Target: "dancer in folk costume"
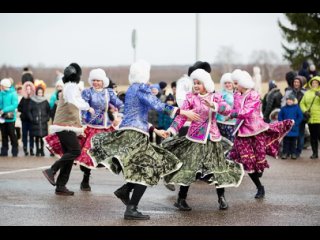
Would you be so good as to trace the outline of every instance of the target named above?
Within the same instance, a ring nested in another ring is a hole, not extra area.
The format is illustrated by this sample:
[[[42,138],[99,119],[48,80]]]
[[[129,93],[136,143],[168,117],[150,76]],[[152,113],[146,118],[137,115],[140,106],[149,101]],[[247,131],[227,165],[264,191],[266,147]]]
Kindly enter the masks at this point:
[[[223,98],[230,107],[233,108],[234,96],[233,98],[234,92],[234,87],[232,79],[232,74],[230,73],[226,73],[224,74],[223,74],[220,80],[221,92],[221,94]],[[216,115],[217,123],[221,135],[225,137],[232,142],[234,141],[234,137],[232,134],[234,131],[234,126],[237,120],[233,119],[227,119],[221,114],[217,113]]]
[[[237,85],[238,92],[241,94],[240,102],[234,103],[237,107],[232,110],[230,117],[237,119],[236,128],[236,136],[233,147],[230,152],[228,157],[239,163],[243,164],[245,171],[247,171],[250,177],[255,184],[258,190],[254,198],[263,198],[265,194],[265,190],[259,179],[262,175],[265,168],[269,168],[269,165],[266,159],[266,154],[275,157],[278,155],[280,141],[290,130],[295,122],[291,120],[287,120],[270,124],[264,122],[261,113],[261,106],[260,95],[253,89],[254,83],[251,76],[245,71],[240,72],[238,71],[234,74],[238,80]]]
[[[43,139],[52,148],[52,144],[56,144],[56,137],[58,137],[63,151],[62,157],[53,164],[50,168],[43,171],[43,173],[50,183],[56,187],[55,193],[59,195],[63,195],[67,196],[74,195],[74,191],[69,191],[66,187],[74,161],[81,153],[81,147],[77,135],[83,134],[83,128],[80,121],[80,110],[89,110],[90,105],[81,98],[81,92],[78,84],[82,73],[80,66],[75,63],[71,63],[64,71],[64,75],[63,79],[64,85],[62,97],[59,101],[55,116],[54,122],[50,127],[51,134]],[[60,170],[57,180],[55,182],[55,174]]]
[[[179,210],[186,211],[191,210],[186,201],[189,186],[197,180],[203,180],[211,185],[215,185],[217,190],[219,207],[222,210],[229,208],[224,195],[224,187],[235,187],[239,186],[242,180],[244,174],[243,165],[227,160],[224,155],[223,146],[221,142],[221,136],[216,121],[216,114],[219,113],[224,115],[228,115],[232,108],[225,102],[220,94],[214,92],[214,84],[209,73],[202,69],[198,69],[192,72],[190,76],[194,83],[193,92],[188,93],[181,109],[188,110],[193,110],[200,115],[200,119],[192,121],[186,136],[180,137],[175,137],[163,143],[163,147],[177,156],[183,162],[183,166],[178,171],[164,177],[166,184],[176,184],[180,185],[180,189],[177,202],[174,204]],[[185,116],[177,116],[166,133],[175,136],[187,120]]]
[[[118,112],[122,113],[124,106],[123,102],[117,97],[114,91],[110,88],[106,88],[109,84],[109,79],[103,69],[92,69],[89,75],[88,81],[91,87],[82,91],[82,97],[90,106],[89,111],[82,111],[82,124],[87,126],[84,133],[85,138],[82,146],[81,155],[74,162],[80,164],[80,168],[84,175],[80,187],[81,191],[91,191],[91,188],[89,184],[89,178],[91,173],[91,169],[95,168],[98,164],[92,160],[86,152],[91,148],[91,140],[92,136],[98,133],[105,132],[109,132],[114,131],[119,123],[118,118],[111,122],[108,116],[108,111],[110,104],[111,104],[119,110]]]
[[[151,218],[136,210],[139,202],[147,187],[156,185],[163,176],[178,170],[182,164],[176,156],[160,147],[150,143],[149,138],[149,128],[153,126],[147,123],[149,109],[156,109],[160,112],[165,112],[173,117],[177,114],[183,114],[192,119],[198,118],[198,115],[191,111],[184,111],[172,106],[169,106],[163,103],[155,96],[151,92],[150,86],[148,84],[150,76],[150,65],[146,62],[141,60],[132,64],[130,68],[129,78],[130,86],[126,93],[125,100],[124,117],[117,131],[109,133],[101,133],[97,134],[91,139],[92,147],[88,153],[98,165],[101,165],[109,169],[112,173],[118,174],[122,171],[125,179],[127,183],[115,191],[115,195],[127,206],[124,215],[124,219],[134,219],[143,220]],[[164,132],[159,130],[155,129],[155,133],[162,136]],[[131,198],[129,193],[133,190]]]

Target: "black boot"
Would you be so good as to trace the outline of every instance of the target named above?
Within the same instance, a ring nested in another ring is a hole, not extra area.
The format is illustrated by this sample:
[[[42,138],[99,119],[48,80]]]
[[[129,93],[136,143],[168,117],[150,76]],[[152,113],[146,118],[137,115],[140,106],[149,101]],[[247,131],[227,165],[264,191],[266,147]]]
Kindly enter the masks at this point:
[[[131,191],[127,185],[125,184],[114,192],[115,196],[121,200],[125,205],[128,205],[130,200],[130,191]]]
[[[192,209],[187,203],[185,199],[181,198],[178,198],[177,202],[173,204],[175,205],[174,206],[178,208],[179,210],[184,211],[191,211]]]
[[[34,156],[34,153],[33,148],[30,148],[30,156]]]
[[[83,177],[83,179],[81,183],[80,188],[82,191],[91,191],[91,186],[90,188],[89,182],[90,174],[84,174]]]
[[[220,210],[226,210],[228,207],[228,202],[227,204],[226,200],[224,196],[220,196],[218,199],[219,207]]]
[[[29,152],[28,154],[27,147],[23,147],[23,149],[25,156],[28,156]]]
[[[41,156],[45,156],[44,150],[43,147],[40,149],[40,154]]]
[[[38,148],[36,148],[36,156],[39,157],[40,155],[40,149]]]
[[[124,215],[124,219],[129,220],[149,220],[150,218],[150,216],[148,215],[143,215],[141,212],[137,211],[137,206],[133,205],[127,205],[126,211],[125,211]]]
[[[258,188],[257,194],[255,196],[256,199],[260,199],[264,197],[265,195],[265,193],[264,186],[260,186],[262,187]]]
[[[47,169],[43,171],[42,171],[44,175],[50,183],[54,186],[56,185],[56,183],[54,177],[55,174],[51,168]]]
[[[70,196],[74,195],[74,192],[69,190],[64,186],[57,186],[55,192],[55,194],[60,195],[66,196]]]
[[[318,155],[316,154],[311,154],[313,155],[309,158],[313,159],[317,159],[318,157]]]

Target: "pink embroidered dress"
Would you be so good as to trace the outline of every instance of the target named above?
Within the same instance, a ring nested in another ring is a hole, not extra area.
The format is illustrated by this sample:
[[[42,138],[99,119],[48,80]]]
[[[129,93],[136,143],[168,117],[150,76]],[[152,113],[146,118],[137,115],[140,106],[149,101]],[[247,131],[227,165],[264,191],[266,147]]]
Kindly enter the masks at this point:
[[[210,184],[215,184],[217,188],[232,187],[236,187],[240,185],[244,173],[242,165],[225,159],[222,146],[220,142],[222,138],[217,125],[216,118],[216,111],[220,114],[227,115],[231,112],[231,107],[225,102],[220,94],[216,93],[208,93],[204,95],[188,93],[181,109],[186,110],[193,110],[200,115],[200,121],[192,121],[187,134],[185,137],[175,137],[170,140],[163,141],[163,147],[177,156],[183,163],[182,167],[176,172],[163,178],[167,184],[175,184],[188,186],[197,180],[204,180]],[[187,120],[185,116],[178,115],[174,120],[168,130],[175,136]],[[214,108],[210,108],[205,105],[205,99],[214,104]]]
[[[249,89],[239,97],[238,95],[235,99],[237,107],[231,111],[231,116],[237,118],[236,126],[238,126],[233,147],[229,154],[229,158],[243,164],[244,168],[248,173],[259,172],[263,172],[265,168],[269,168],[269,165],[266,159],[266,154],[275,157],[278,155],[280,141],[290,130],[294,123],[292,120],[286,120],[279,122],[269,124],[264,122],[260,111],[261,107],[260,95],[255,90]]]

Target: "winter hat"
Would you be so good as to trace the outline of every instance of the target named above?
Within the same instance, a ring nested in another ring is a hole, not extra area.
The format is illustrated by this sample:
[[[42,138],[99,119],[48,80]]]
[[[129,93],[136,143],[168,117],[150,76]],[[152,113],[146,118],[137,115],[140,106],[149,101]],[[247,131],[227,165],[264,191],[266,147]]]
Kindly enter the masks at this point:
[[[33,83],[34,83],[34,79],[32,73],[28,72],[27,72],[23,74],[21,78],[22,84],[23,84],[28,81],[32,82]]]
[[[166,89],[167,83],[162,81],[158,83],[160,84],[159,85],[162,91],[165,87]]]
[[[237,74],[236,77],[239,78],[238,81],[238,85],[243,87],[244,88],[249,89],[253,88],[255,84],[250,74],[246,71],[241,71],[241,73],[239,72],[235,73]]]
[[[91,70],[89,74],[89,77],[88,81],[90,86],[92,86],[93,80],[99,80],[103,81],[103,88],[108,87],[108,86],[110,82],[109,78],[106,75],[105,71],[103,69],[99,68]]]
[[[190,76],[194,70],[195,71],[197,69],[202,69],[209,73],[211,73],[211,68],[209,63],[207,62],[197,61],[195,64],[190,67],[189,66],[188,72],[188,76]]]
[[[277,87],[275,80],[270,80],[268,86],[269,84],[269,91]]]
[[[166,98],[165,100],[166,102],[169,101],[174,101],[174,96],[170,93]]]
[[[2,87],[3,86],[9,88],[10,88],[12,84],[10,79],[9,78],[6,78],[2,79],[0,83]]]
[[[290,99],[294,101],[297,99],[295,95],[291,93],[286,97],[286,99]]]
[[[238,69],[236,69],[231,73],[231,77],[232,81],[239,81],[239,79],[240,79],[242,74],[242,70]]]
[[[59,79],[56,83],[55,85],[56,87],[59,86],[64,86],[63,80],[61,79]]]
[[[129,78],[129,82],[130,84],[137,83],[142,83],[146,84],[149,81],[150,77],[150,69],[151,67],[149,63],[144,60],[138,60],[137,62],[133,63],[130,67]]]
[[[297,73],[293,71],[289,71],[291,72],[287,72],[285,76],[288,86],[292,87],[293,86],[293,82],[295,78],[297,75]]]
[[[229,82],[233,83],[232,76],[232,74],[230,73],[224,73],[221,78],[220,81],[221,88],[224,88],[224,84],[225,82]]]
[[[315,71],[316,69],[315,65],[313,64],[311,64],[309,68],[311,72],[312,71]]]
[[[62,79],[64,83],[71,82],[79,83],[80,82],[80,78],[82,73],[81,67],[76,63],[72,63],[67,67],[66,67],[64,71],[64,75]]]
[[[160,87],[159,84],[153,84],[149,87],[152,89],[155,88],[159,91],[160,91]]]
[[[190,78],[193,80],[197,79],[198,80],[202,82],[207,92],[214,92],[215,86],[210,74],[206,71],[202,69],[197,69],[191,73]]]

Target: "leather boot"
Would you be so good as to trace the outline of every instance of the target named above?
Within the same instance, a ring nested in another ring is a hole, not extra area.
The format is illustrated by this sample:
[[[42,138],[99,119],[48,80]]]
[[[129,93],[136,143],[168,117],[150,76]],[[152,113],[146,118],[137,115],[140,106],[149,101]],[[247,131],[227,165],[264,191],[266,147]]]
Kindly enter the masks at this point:
[[[121,200],[125,205],[128,205],[130,200],[130,190],[126,184],[125,184],[114,192],[115,196]]]
[[[150,218],[150,216],[148,215],[143,215],[141,212],[137,211],[137,206],[133,205],[127,205],[126,211],[125,211],[124,215],[124,219],[129,220],[149,220]]]
[[[29,152],[28,154],[27,147],[23,147],[23,149],[25,156],[28,156]]]
[[[90,174],[84,174],[83,177],[83,179],[80,185],[80,189],[83,191],[91,191],[91,186],[90,188],[89,182]]]
[[[265,195],[265,193],[264,186],[260,186],[262,187],[258,188],[257,194],[255,196],[256,199],[260,199],[264,197]]]
[[[43,171],[42,172],[49,182],[54,186],[56,185],[56,183],[54,177],[55,174],[51,168],[50,168],[48,169],[47,169]]]
[[[55,194],[60,195],[66,196],[70,196],[74,195],[74,192],[69,190],[64,186],[57,186],[55,192]]]
[[[44,150],[43,147],[40,149],[40,154],[41,156],[45,156]]]
[[[220,196],[218,199],[219,207],[220,210],[226,210],[228,207],[228,205],[224,196]]]
[[[34,153],[33,148],[30,148],[30,156],[34,156]]]
[[[191,211],[192,209],[187,203],[185,199],[181,198],[178,198],[177,202],[173,204],[175,205],[174,206],[178,208],[179,210],[184,211]]]

